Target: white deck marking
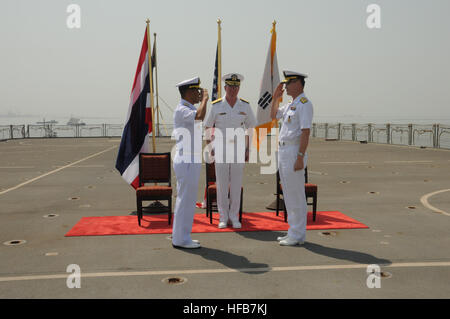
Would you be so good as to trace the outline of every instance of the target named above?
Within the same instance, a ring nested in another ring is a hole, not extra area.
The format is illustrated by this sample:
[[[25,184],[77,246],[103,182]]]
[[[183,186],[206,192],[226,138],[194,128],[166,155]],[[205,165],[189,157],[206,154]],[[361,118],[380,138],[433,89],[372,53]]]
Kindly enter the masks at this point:
[[[76,165],[72,166],[72,168],[102,168],[106,166],[104,165]],[[63,166],[61,166],[54,166],[52,167],[59,168]]]
[[[320,162],[320,164],[369,164],[369,162],[367,161],[362,161],[358,162]]]
[[[270,272],[293,271],[322,270],[358,269],[366,269],[369,264],[350,264],[348,265],[323,265],[301,266],[275,267],[249,268],[240,268],[234,269],[230,268],[214,269],[200,269],[178,270],[153,271],[121,272],[115,272],[81,273],[82,278],[115,277],[138,276],[158,276],[190,274],[215,274],[220,273],[259,272]],[[11,277],[0,277],[0,282],[24,281],[29,280],[39,280],[62,279],[66,279],[70,274],[69,272],[64,274],[42,275],[13,276]],[[416,262],[414,263],[404,263],[380,264],[380,267],[391,268],[408,268],[431,267],[450,267],[450,262]]]
[[[450,189],[444,189],[442,190],[436,191],[422,196],[420,200],[423,205],[427,208],[435,212],[440,213],[445,215],[450,216],[450,214],[433,206],[428,202],[428,198],[437,194],[450,191]]]
[[[1,195],[17,189],[21,187],[31,183],[37,180],[57,172],[64,169],[75,165],[79,163],[84,161],[102,154],[113,149],[117,147],[118,146],[113,146],[107,149],[91,155],[79,160],[69,164],[56,169],[39,176],[22,183],[15,186],[11,188],[1,191],[0,194]]]
[[[396,160],[392,161],[384,161],[384,163],[431,163],[434,161],[430,160]]]

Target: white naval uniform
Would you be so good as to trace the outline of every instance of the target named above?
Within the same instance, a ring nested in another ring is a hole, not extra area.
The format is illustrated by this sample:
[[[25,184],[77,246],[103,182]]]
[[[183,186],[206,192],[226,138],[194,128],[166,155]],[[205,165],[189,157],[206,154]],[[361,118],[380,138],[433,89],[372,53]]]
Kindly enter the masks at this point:
[[[217,189],[217,204],[220,217],[220,222],[228,222],[229,220],[234,223],[239,221],[240,198],[242,183],[242,177],[245,160],[245,136],[242,134],[243,140],[227,134],[226,129],[231,128],[235,129],[240,127],[242,133],[252,128],[256,126],[256,120],[249,103],[243,100],[238,98],[233,108],[227,102],[225,97],[222,98],[214,102],[207,115],[204,124],[205,127],[214,127],[214,140],[216,181]],[[231,156],[233,152],[235,156]]]
[[[277,115],[277,119],[282,119],[282,126],[279,135],[278,166],[281,183],[283,187],[283,196],[285,205],[288,215],[288,222],[290,227],[288,231],[288,236],[297,241],[304,241],[306,236],[307,207],[304,184],[305,183],[304,170],[294,171],[294,166],[300,146],[300,140],[301,130],[311,128],[313,115],[313,106],[303,93],[290,103],[279,108]],[[304,167],[306,167],[307,161],[307,154],[304,155]]]
[[[177,195],[174,213],[174,218],[172,236],[172,244],[178,246],[187,245],[192,243],[191,234],[196,204],[198,188],[198,183],[201,170],[201,121],[195,121],[197,110],[192,104],[182,99],[174,113],[174,132],[172,136],[177,139],[176,149],[176,153],[173,160],[173,165],[177,181]],[[190,137],[190,143],[186,143],[186,137]],[[179,139],[180,134],[184,137]],[[198,142],[193,139],[200,139]],[[191,136],[184,136],[187,134]]]

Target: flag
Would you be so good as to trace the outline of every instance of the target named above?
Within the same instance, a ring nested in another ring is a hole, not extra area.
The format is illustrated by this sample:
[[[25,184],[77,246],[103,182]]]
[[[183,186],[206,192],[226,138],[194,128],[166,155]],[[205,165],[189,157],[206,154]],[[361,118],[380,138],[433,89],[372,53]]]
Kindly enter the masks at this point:
[[[273,93],[276,87],[280,82],[276,50],[276,39],[275,22],[271,31],[271,36],[261,84],[257,112],[257,124],[255,137],[258,151],[261,141],[270,130],[276,123],[276,120],[271,120],[271,105]],[[260,130],[264,128],[266,129],[266,134]]]
[[[212,100],[213,101],[221,97],[221,74],[222,70],[221,69],[221,20],[219,19],[217,20],[218,26],[218,38],[216,50],[216,55],[214,73],[213,86],[211,98]]]
[[[116,161],[116,168],[127,183],[136,189],[139,185],[139,153],[144,153],[149,152],[149,135],[152,131],[152,117],[150,96],[149,56],[148,51],[148,47],[147,30],[146,30],[140,54],[136,72],[132,88],[128,112]]]
[[[152,67],[152,71],[155,68],[156,64],[156,37],[154,40],[154,43],[152,51],[151,59]]]
[[[219,19],[217,20],[218,26],[218,40],[216,50],[216,55],[214,73],[213,86],[211,98],[212,100],[213,101],[221,97],[221,71],[222,73],[221,66],[221,20]]]
[[[218,54],[219,46],[217,45],[216,53],[215,66],[214,71],[213,86],[212,91],[211,100],[214,101],[219,98],[218,95],[218,88],[219,84],[218,73]]]
[[[152,50],[151,59],[152,75],[152,77],[154,73],[153,73],[156,66],[156,39],[155,37]],[[152,81],[152,90],[153,88],[153,83],[156,81]]]

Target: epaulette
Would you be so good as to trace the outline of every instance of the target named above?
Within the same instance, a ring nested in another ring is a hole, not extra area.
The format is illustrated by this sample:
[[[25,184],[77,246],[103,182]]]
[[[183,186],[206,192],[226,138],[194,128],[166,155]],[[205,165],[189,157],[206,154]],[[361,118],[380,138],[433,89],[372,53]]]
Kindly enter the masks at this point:
[[[302,97],[300,100],[301,103],[304,104],[308,102],[308,99],[306,97]]]
[[[248,104],[251,104],[249,102],[241,98],[240,99],[240,100]]]
[[[213,104],[214,104],[218,102],[222,101],[223,98],[218,98],[220,99],[217,99],[210,103]]]

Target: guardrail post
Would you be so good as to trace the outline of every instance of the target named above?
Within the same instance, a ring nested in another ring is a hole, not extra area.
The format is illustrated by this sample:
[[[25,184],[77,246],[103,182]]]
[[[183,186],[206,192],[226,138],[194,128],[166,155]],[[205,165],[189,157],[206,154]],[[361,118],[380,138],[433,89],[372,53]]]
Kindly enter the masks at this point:
[[[328,123],[325,123],[325,139],[329,138],[328,137]]]
[[[11,139],[15,138],[13,136],[13,125],[10,125],[10,139]]]
[[[389,124],[386,124],[386,128],[387,140],[387,144],[390,144],[391,142],[390,130],[391,124],[387,123]]]
[[[352,141],[356,141],[356,125],[354,122],[352,125]]]
[[[367,140],[369,143],[372,142],[372,125],[370,122],[368,125],[368,136]]]
[[[436,147],[439,148],[440,148],[440,125],[438,124],[436,124]]]
[[[313,123],[313,137],[316,137],[316,131],[317,127],[316,129],[316,123]]]
[[[337,138],[339,140],[341,140],[341,123],[338,123],[338,127]]]
[[[412,124],[408,124],[408,145],[413,145],[414,140],[413,133],[413,126]]]
[[[432,138],[433,148],[436,148],[437,147],[436,138],[436,124],[433,124],[432,127]]]

